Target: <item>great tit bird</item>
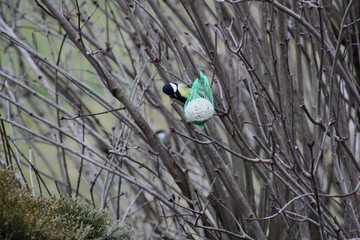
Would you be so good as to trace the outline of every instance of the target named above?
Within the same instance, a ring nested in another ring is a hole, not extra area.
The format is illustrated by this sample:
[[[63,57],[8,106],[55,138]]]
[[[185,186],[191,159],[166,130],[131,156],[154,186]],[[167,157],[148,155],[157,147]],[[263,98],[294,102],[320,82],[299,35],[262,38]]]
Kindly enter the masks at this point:
[[[189,95],[190,89],[192,89],[188,85],[180,83],[174,83],[170,82],[172,83],[166,83],[163,87],[163,92],[176,102],[182,105],[184,105]]]
[[[170,145],[170,143],[169,134],[163,130],[159,130],[155,132],[156,137],[167,147],[171,146]]]

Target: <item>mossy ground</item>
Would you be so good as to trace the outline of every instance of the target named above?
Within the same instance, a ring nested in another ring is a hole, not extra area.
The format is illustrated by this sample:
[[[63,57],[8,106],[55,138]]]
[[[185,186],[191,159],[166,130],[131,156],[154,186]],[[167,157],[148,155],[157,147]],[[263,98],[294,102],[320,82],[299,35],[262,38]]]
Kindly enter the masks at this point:
[[[35,196],[20,187],[13,174],[10,170],[0,168],[0,239],[121,239],[126,240],[139,239],[139,235],[135,230],[121,224],[109,216],[107,212],[93,207],[83,199],[79,198],[69,198],[65,197],[57,198],[48,198]]]

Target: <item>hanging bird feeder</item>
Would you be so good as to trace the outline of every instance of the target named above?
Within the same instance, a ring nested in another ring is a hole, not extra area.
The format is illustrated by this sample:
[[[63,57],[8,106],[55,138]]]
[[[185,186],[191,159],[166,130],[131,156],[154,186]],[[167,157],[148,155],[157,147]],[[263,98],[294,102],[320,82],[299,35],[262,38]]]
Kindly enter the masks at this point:
[[[195,80],[192,86],[188,97],[186,103],[185,101],[184,110],[187,121],[188,121],[197,125],[201,128],[204,128],[204,124],[213,116],[215,112],[214,107],[213,96],[211,87],[207,78],[201,71],[199,74],[200,77]]]

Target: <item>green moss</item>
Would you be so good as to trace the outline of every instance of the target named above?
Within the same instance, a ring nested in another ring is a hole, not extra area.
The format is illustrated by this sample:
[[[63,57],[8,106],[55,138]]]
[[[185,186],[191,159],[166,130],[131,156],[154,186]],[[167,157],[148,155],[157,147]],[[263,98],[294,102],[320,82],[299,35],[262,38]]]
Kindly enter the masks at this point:
[[[20,188],[20,186],[16,181],[11,171],[4,169],[0,169],[0,239],[121,239],[126,240],[139,239],[139,234],[134,230],[120,224],[109,216],[107,212],[93,207],[83,199],[77,198],[47,198],[34,196],[25,190]]]

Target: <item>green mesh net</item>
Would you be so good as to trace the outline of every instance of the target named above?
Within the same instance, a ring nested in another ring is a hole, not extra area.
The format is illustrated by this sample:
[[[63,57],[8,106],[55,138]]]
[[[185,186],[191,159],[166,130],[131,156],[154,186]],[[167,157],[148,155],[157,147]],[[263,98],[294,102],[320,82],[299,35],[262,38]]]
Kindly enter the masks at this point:
[[[213,116],[214,112],[214,106],[212,90],[208,80],[206,76],[201,72],[199,74],[199,78],[196,79],[193,84],[186,102],[185,101],[184,110],[187,121],[197,124],[200,128],[204,128],[204,124]]]

